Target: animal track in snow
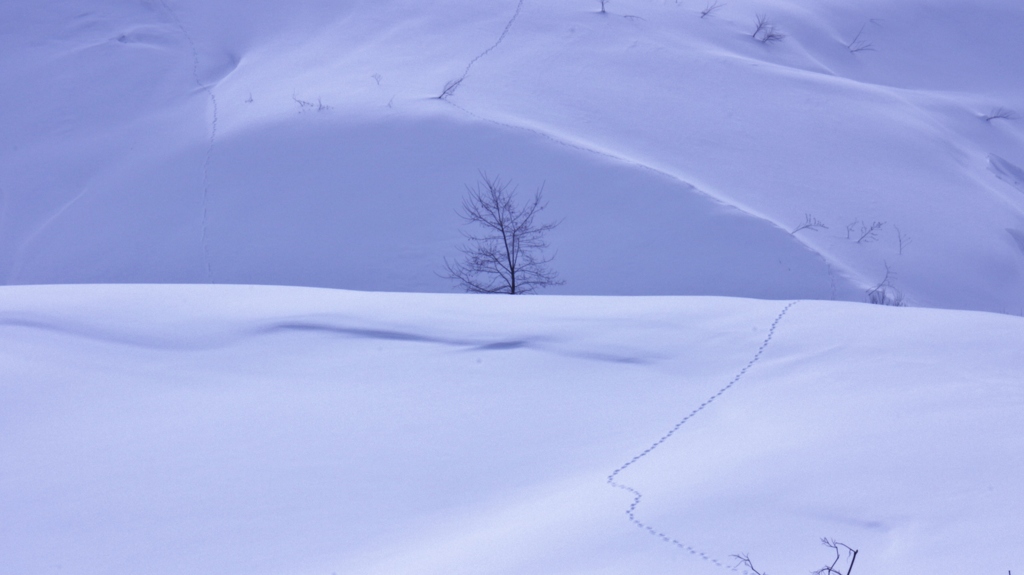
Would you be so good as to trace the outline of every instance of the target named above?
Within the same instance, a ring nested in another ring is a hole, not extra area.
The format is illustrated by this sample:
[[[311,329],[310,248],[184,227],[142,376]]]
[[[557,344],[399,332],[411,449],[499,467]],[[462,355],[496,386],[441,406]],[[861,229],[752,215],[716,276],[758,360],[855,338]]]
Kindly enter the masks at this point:
[[[215,94],[210,86],[202,82],[199,72],[200,63],[198,49],[192,37],[177,15],[164,0],[160,0],[160,3],[173,20],[182,33],[190,47],[193,57],[193,75],[196,85],[209,96],[212,106],[212,117],[209,141],[203,165],[202,176],[202,208],[201,231],[201,242],[207,282],[213,284],[213,279],[208,240],[208,209],[209,187],[209,172],[218,126],[218,104]]]
[[[444,88],[439,99],[446,99],[451,96],[468,75],[473,65],[500,45],[508,34],[521,12],[525,0],[518,0],[516,8],[513,14],[495,43],[473,58],[466,66],[461,76],[448,82]]]
[[[729,567],[719,560],[643,522],[636,518],[636,510],[644,496],[641,492],[631,486],[615,481],[618,475],[648,455],[669,439],[686,423],[736,384],[760,358],[772,339],[779,322],[798,301],[792,301],[784,307],[769,327],[768,334],[750,361],[736,374],[732,380],[688,414],[653,444],[610,473],[606,481],[608,485],[626,491],[634,497],[626,512],[630,521],[640,528],[670,544],[717,566],[736,571],[738,567]]]

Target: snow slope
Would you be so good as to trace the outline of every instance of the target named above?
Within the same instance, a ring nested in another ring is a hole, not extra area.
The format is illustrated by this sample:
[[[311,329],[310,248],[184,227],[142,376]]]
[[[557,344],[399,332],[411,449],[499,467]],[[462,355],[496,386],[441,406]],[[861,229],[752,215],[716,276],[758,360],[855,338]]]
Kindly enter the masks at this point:
[[[829,535],[858,548],[857,571],[882,574],[1022,571],[1024,390],[1024,199],[1024,4],[1013,0],[863,0],[731,0],[702,17],[699,0],[612,0],[601,14],[597,0],[434,1],[45,0],[0,3],[0,278],[10,285],[0,295],[0,575],[47,574],[721,573],[739,571],[730,555],[745,552],[767,573],[807,572],[831,559],[816,540]],[[544,187],[550,218],[563,221],[550,238],[565,285],[533,298],[342,291],[443,292],[455,289],[436,273],[461,240],[454,207],[482,172],[513,180],[525,193]],[[915,310],[809,300],[862,300],[887,272]],[[751,37],[757,13],[786,37],[768,44]],[[828,226],[796,231],[805,218]],[[168,284],[278,284],[311,287]]]
[[[0,117],[6,136],[0,146],[0,269],[10,284],[98,282],[268,283],[401,291],[450,291],[454,287],[434,274],[460,241],[454,207],[480,171],[514,180],[526,192],[544,185],[551,218],[565,220],[551,239],[566,284],[554,292],[582,294],[704,294],[858,300],[890,270],[911,305],[1020,313],[1024,306],[1024,194],[1018,177],[1024,165],[1024,124],[1015,118],[982,119],[997,109],[1024,114],[1021,24],[1024,6],[1014,0],[865,2],[737,0],[702,18],[698,0],[614,0],[603,15],[594,0],[496,2],[391,0],[299,3],[169,0],[51,0],[0,5],[0,70],[9,89],[0,92]],[[786,38],[766,45],[750,38],[755,14],[768,15]],[[829,228],[793,232],[809,213]],[[446,99],[437,99],[447,82],[463,79]]]
[[[1024,532],[1022,388],[1024,320],[1009,315],[800,301],[780,317],[786,302],[704,297],[529,297],[365,293],[304,288],[233,286],[19,286],[0,290],[0,574],[264,574],[731,573],[729,555],[747,551],[759,569],[772,573],[807,572],[831,559],[817,538],[830,535],[859,549],[856,570],[867,574],[999,572],[1024,569],[1020,533]],[[632,525],[624,514],[633,496],[606,483],[608,474],[630,461],[700,405],[706,404],[671,437],[614,478],[643,495],[635,518],[680,543],[682,549]]]

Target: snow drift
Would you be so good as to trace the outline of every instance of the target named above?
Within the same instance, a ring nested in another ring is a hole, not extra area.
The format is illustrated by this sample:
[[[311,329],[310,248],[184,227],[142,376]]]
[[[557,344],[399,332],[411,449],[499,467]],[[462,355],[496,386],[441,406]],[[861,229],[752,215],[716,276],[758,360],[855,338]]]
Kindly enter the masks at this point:
[[[733,385],[660,446],[616,477],[644,495],[636,517],[693,550],[682,550],[632,525],[624,513],[633,497],[606,484],[606,477],[734,379],[762,345],[785,302],[718,298],[528,297],[362,293],[331,290],[237,286],[55,286],[0,289],[0,455],[0,552],[2,573],[361,573],[723,573],[735,564],[728,556],[745,551],[767,572],[806,572],[830,558],[817,539],[829,535],[860,549],[856,570],[878,574],[992,572],[1020,568],[1024,505],[1019,479],[1024,473],[1022,318],[1003,315],[803,301],[790,308],[759,357]]]

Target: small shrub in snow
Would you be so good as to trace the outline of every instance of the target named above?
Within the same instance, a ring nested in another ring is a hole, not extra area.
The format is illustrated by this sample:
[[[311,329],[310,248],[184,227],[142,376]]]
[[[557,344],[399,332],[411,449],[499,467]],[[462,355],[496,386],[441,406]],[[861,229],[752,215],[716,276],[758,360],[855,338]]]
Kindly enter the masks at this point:
[[[311,111],[323,112],[331,109],[331,106],[323,104],[321,98],[318,98],[316,103],[300,99],[293,95],[293,99],[300,107],[300,113]]]
[[[307,111],[309,109],[315,108],[315,104],[311,102],[304,100],[300,99],[293,95],[293,100],[299,105],[300,109],[300,113]]]
[[[879,231],[885,226],[885,222],[874,221],[869,223],[857,219],[850,223],[846,227],[846,239],[851,240],[858,244],[869,243],[877,240]]]
[[[445,84],[439,96],[437,96],[437,99],[444,100],[452,96],[459,86],[460,86],[464,79],[464,77],[460,77],[449,81]]]
[[[752,38],[766,44],[780,41],[785,38],[785,35],[778,31],[774,24],[769,19],[766,14],[756,14],[755,30],[752,35]]]
[[[872,44],[862,39],[865,26],[862,26],[854,38],[847,46],[848,50],[852,53],[855,53],[865,51],[873,51],[875,50]]]
[[[903,293],[892,285],[892,282],[895,278],[895,274],[891,269],[887,263],[885,263],[885,274],[882,280],[874,287],[867,291],[867,301],[872,304],[899,307],[906,307]]]
[[[884,227],[885,222],[874,221],[870,224],[865,223],[861,223],[859,234],[859,236],[855,242],[859,244],[876,241],[878,238],[878,232]]]
[[[701,19],[712,15],[723,6],[717,0],[712,3],[709,2],[706,6],[701,12]]]
[[[446,278],[451,279],[468,292],[518,294],[535,292],[537,289],[565,283],[557,279],[557,273],[548,267],[553,258],[544,256],[544,251],[548,246],[544,238],[545,234],[557,226],[559,222],[542,224],[536,222],[535,217],[547,207],[542,201],[542,189],[538,189],[531,200],[519,204],[514,189],[506,182],[481,174],[481,181],[473,188],[467,187],[467,196],[463,199],[460,215],[466,223],[482,229],[480,233],[462,232],[468,243],[459,248],[464,257],[454,262],[445,261]]]
[[[1002,107],[993,108],[989,113],[982,115],[982,117],[985,121],[990,122],[997,119],[1014,120],[1018,119],[1019,117],[1016,113],[1009,109]]]
[[[868,303],[876,305],[881,305],[897,307],[906,307],[906,303],[903,295],[901,291],[891,286],[878,286],[868,291]]]
[[[769,43],[776,42],[780,41],[785,38],[785,35],[777,31],[774,26],[770,26],[764,30],[762,34],[761,41],[763,43]]]
[[[794,229],[790,234],[795,234],[802,230],[808,229],[816,232],[819,229],[828,229],[828,226],[808,213],[809,214],[805,214],[805,222]]]
[[[768,21],[766,15],[762,14],[758,14],[756,17],[756,24],[754,32],[752,34],[752,38],[757,39],[759,35],[764,29],[768,25]]]

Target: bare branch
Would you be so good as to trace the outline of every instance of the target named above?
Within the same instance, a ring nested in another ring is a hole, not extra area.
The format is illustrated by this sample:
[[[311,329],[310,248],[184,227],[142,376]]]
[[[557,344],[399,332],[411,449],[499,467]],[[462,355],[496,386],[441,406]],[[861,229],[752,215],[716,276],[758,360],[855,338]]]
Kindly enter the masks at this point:
[[[761,40],[762,43],[771,43],[780,41],[784,39],[785,35],[777,30],[774,25],[769,25],[764,31]]]
[[[738,567],[742,565],[745,566],[756,575],[767,575],[766,573],[759,571],[753,566],[752,562],[749,558],[749,554],[743,553],[741,554],[735,554],[730,556],[740,561],[735,567]]]
[[[768,19],[766,14],[756,14],[756,24],[755,29],[751,37],[757,39],[759,35],[762,31],[769,23]]]
[[[814,571],[814,575],[844,575],[841,571],[837,570],[836,566],[841,559],[841,551],[845,551],[850,560],[846,575],[850,575],[857,555],[858,551],[844,544],[833,539],[825,538],[821,539],[822,544],[834,550],[836,554],[836,556],[832,563]]]
[[[842,559],[842,551],[846,552],[847,556],[850,560],[845,575],[850,575],[857,555],[858,551],[845,544],[829,538],[822,538],[821,543],[835,551],[836,556],[832,563],[812,572],[813,575],[844,575],[837,567]],[[765,573],[757,570],[753,565],[748,554],[744,553],[730,556],[737,559],[738,563],[732,567],[732,571],[736,571],[743,565],[755,575],[768,575]]]
[[[909,245],[913,241],[911,237],[903,233],[902,232],[899,227],[894,226],[895,231],[896,230],[899,247],[899,255],[902,255],[905,247]]]

